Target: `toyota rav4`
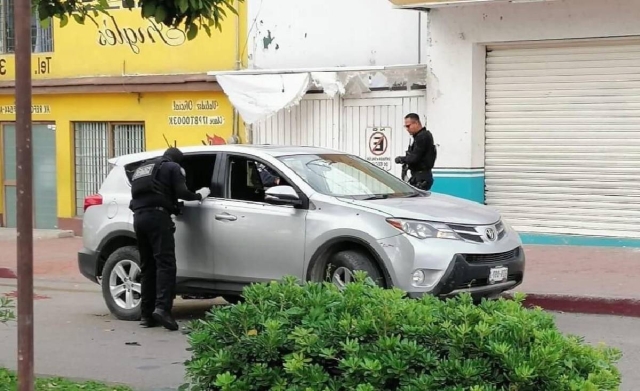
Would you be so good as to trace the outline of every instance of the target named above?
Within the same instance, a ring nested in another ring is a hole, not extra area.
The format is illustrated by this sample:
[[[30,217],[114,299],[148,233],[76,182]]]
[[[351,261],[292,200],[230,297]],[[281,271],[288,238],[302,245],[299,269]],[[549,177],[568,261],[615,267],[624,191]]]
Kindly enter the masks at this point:
[[[414,298],[429,294],[446,297],[469,291],[476,299],[495,296],[522,283],[525,267],[525,258],[519,235],[491,208],[474,202],[416,189],[384,170],[356,156],[322,148],[249,145],[183,147],[187,186],[193,191],[206,186],[211,188],[211,196],[201,202],[185,202],[181,213],[174,218],[176,225],[177,293],[189,297],[223,297],[231,302],[237,300],[244,286],[251,283],[278,280],[289,274],[307,281],[329,280],[339,286],[349,283],[355,270],[365,270],[373,280],[384,287],[398,287]],[[83,222],[83,249],[78,253],[79,268],[83,275],[101,285],[106,305],[117,318],[125,320],[140,319],[140,262],[129,207],[131,174],[143,161],[161,155],[161,150],[117,157],[110,161],[112,168],[97,194],[85,198]],[[267,169],[280,179],[276,186],[264,188],[259,170]]]

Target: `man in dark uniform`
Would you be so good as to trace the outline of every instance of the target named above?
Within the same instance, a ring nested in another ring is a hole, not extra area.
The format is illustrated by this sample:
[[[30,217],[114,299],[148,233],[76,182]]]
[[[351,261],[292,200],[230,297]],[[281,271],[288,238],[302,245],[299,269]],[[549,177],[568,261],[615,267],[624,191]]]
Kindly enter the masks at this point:
[[[141,263],[141,301],[142,317],[141,326],[146,327],[153,327],[159,324],[170,330],[178,330],[178,326],[171,313],[175,296],[176,272],[175,245],[174,237],[175,227],[171,214],[179,214],[178,200],[191,201],[201,201],[210,195],[210,188],[203,188],[194,193],[186,188],[186,179],[184,170],[180,165],[184,155],[178,148],[168,148],[163,156],[143,162],[134,172],[132,178],[132,197],[130,208],[134,214],[134,228],[137,239]]]
[[[419,115],[412,113],[405,116],[405,127],[409,133],[413,138],[413,142],[409,147],[405,156],[400,156],[395,159],[396,164],[402,164],[411,171],[411,177],[408,182],[413,186],[426,191],[430,190],[433,184],[433,177],[432,172],[437,156],[437,152],[431,132],[422,126]]]

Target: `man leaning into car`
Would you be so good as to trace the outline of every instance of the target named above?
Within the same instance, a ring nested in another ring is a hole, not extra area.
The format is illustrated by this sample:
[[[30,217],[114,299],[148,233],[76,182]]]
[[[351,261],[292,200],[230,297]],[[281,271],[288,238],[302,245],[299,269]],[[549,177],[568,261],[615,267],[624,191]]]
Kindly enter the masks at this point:
[[[179,213],[178,200],[191,201],[201,201],[209,196],[211,190],[205,187],[194,193],[187,188],[184,169],[180,165],[184,154],[177,148],[168,148],[162,157],[149,160],[138,167],[133,174],[131,184],[132,199],[129,206],[134,214],[134,229],[137,239],[141,262],[141,307],[142,313],[141,326],[146,327],[153,327],[159,324],[172,331],[178,330],[178,325],[171,313],[175,296],[176,272],[175,243],[174,239],[175,227],[171,215]]]

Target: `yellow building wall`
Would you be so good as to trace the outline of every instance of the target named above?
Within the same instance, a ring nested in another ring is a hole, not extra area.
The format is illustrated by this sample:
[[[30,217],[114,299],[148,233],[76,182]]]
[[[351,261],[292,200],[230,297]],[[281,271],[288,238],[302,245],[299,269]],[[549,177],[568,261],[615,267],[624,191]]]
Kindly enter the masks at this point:
[[[162,149],[168,147],[165,139],[179,147],[195,145],[223,143],[233,134],[233,107],[222,92],[188,92],[180,93],[169,93],[54,95],[33,96],[33,122],[51,122],[56,124],[56,137],[58,205],[58,217],[65,218],[75,217],[74,122],[97,121],[122,122],[144,122],[146,146],[147,150]],[[13,113],[14,96],[0,96],[0,122],[14,122],[16,117]],[[0,199],[4,199],[4,195],[0,185]],[[0,174],[2,170],[0,158]]]
[[[246,65],[247,9],[246,1],[238,6],[239,17],[227,11],[227,18],[223,21],[222,30],[212,29],[210,38],[203,29],[194,40],[188,42],[185,31],[178,28],[170,28],[149,19],[142,19],[139,9],[129,10],[121,9],[121,1],[109,1],[110,6],[109,15],[100,14],[95,19],[97,25],[87,19],[84,24],[79,24],[71,19],[65,27],[60,27],[57,18],[53,23],[54,49],[52,53],[35,53],[32,57],[33,79],[49,79],[88,76],[114,76],[148,74],[202,73],[214,70],[227,70],[236,69],[238,57]],[[0,55],[0,81],[14,80],[15,65],[14,54]]]

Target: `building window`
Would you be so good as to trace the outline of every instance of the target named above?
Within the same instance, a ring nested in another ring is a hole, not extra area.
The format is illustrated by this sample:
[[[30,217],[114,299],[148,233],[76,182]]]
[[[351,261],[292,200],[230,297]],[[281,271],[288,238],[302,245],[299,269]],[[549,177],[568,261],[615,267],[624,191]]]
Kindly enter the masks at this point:
[[[14,0],[0,0],[0,53],[15,53],[15,37],[14,14]],[[53,52],[53,35],[52,22],[44,29],[40,24],[36,8],[36,12],[32,17],[31,30],[32,28],[32,53],[39,53]]]
[[[145,148],[145,133],[144,124],[138,123],[81,122],[74,123],[75,163],[76,212],[79,217],[83,214],[84,197],[97,193],[102,183],[106,178],[111,168],[108,160],[114,157],[134,153],[143,152]]]

